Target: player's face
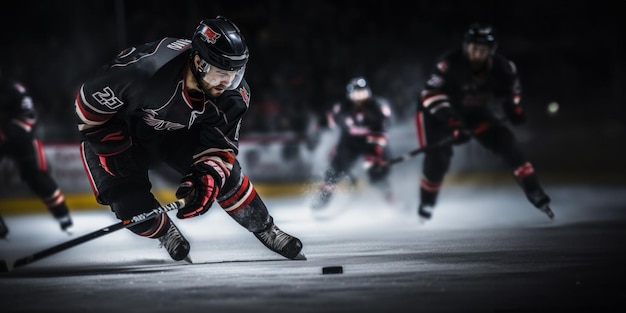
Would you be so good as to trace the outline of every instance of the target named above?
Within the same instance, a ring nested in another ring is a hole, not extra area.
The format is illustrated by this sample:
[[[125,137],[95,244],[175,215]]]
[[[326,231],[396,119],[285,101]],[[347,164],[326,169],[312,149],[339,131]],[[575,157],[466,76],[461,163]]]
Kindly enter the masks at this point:
[[[354,102],[359,103],[369,98],[370,96],[370,91],[367,89],[355,89],[349,93],[349,98]]]
[[[210,65],[206,65],[204,69],[202,70],[203,74],[201,82],[203,90],[207,93],[214,97],[221,95],[232,83],[237,71],[229,71],[218,68]]]
[[[467,55],[470,62],[475,63],[484,63],[489,58],[490,54],[490,50],[491,48],[487,45],[475,43],[469,43],[467,46]]]
[[[224,70],[211,66],[208,72],[206,72],[202,79],[202,84],[204,89],[209,92],[213,97],[218,96],[222,94],[226,88],[230,86],[235,76],[236,71],[228,71]]]

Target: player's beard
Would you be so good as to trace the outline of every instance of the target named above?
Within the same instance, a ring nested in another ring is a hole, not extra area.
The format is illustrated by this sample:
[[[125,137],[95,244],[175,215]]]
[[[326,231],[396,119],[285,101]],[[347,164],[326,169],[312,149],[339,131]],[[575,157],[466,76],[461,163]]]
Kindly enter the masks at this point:
[[[201,82],[201,87],[205,94],[209,95],[213,97],[217,97],[221,95],[226,90],[227,86],[222,85],[214,86],[210,85],[203,80]]]
[[[475,60],[470,60],[469,63],[470,68],[472,72],[481,72],[487,68],[488,67],[489,59],[490,58],[485,58],[487,59]]]

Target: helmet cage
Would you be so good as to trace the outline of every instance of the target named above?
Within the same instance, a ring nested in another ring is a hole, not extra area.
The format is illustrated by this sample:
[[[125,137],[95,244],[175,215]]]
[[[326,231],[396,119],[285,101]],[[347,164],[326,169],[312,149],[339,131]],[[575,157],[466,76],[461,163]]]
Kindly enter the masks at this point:
[[[199,78],[211,85],[215,86],[219,84],[219,81],[211,81],[212,78],[216,76],[223,76],[228,72],[227,74],[233,74],[229,84],[226,88],[228,90],[233,90],[237,88],[243,79],[245,71],[246,65],[240,68],[235,70],[228,70],[222,69],[216,66],[213,66],[203,59],[201,57],[198,67],[198,72]]]

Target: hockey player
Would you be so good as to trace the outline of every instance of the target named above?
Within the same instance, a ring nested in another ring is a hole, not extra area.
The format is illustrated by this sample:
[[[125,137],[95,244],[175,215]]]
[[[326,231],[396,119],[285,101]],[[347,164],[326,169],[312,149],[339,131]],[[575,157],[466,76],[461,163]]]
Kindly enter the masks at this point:
[[[446,53],[439,59],[421,93],[421,99],[418,104],[416,119],[418,142],[421,147],[435,143],[452,134],[456,135],[454,144],[462,144],[474,138],[483,146],[498,155],[508,164],[515,179],[519,184],[532,204],[553,219],[553,214],[549,207],[550,199],[541,187],[533,165],[526,158],[520,148],[512,131],[503,120],[507,117],[512,124],[522,124],[525,120],[525,113],[521,104],[521,86],[516,67],[512,61],[496,52],[497,43],[492,26],[474,23],[467,29],[462,46]],[[431,219],[444,176],[448,170],[453,152],[453,147],[449,145],[425,152],[420,185],[420,202],[418,208],[418,216],[423,220]]]
[[[57,183],[48,171],[47,162],[40,139],[36,137],[34,132],[37,125],[37,112],[32,99],[25,87],[19,82],[0,76],[0,160],[5,157],[10,158],[18,168],[22,180],[26,183],[33,193],[39,197],[52,215],[59,223],[61,230],[65,231],[73,225],[72,219],[65,201],[64,195]],[[0,237],[4,237],[9,233],[7,227],[4,236],[0,233]]]
[[[280,230],[275,224],[264,203],[237,160],[239,132],[241,121],[248,108],[251,94],[249,86],[243,78],[249,54],[244,38],[235,24],[221,16],[201,21],[190,40],[168,37],[124,50],[117,57],[81,86],[75,102],[78,126],[82,139],[81,150],[97,201],[110,207],[118,219],[122,220],[158,207],[159,203],[152,194],[148,171],[156,166],[165,164],[180,173],[182,179],[176,194],[177,198],[186,200],[186,205],[177,212],[177,219],[188,219],[206,213],[215,201],[238,223],[253,234],[268,248],[289,259],[301,258],[302,244],[300,240]],[[166,213],[159,217],[134,226],[129,229],[139,236],[158,239],[174,260],[189,260],[190,245]]]
[[[338,143],[334,149],[329,168],[324,173],[324,182],[320,187],[312,205],[313,210],[322,209],[328,205],[340,180],[347,176],[353,181],[350,171],[360,157],[364,160],[364,168],[366,168],[370,183],[382,190],[386,199],[391,200],[392,195],[388,176],[391,168],[384,166],[384,161],[390,157],[387,134],[391,118],[391,110],[387,101],[373,95],[368,83],[364,77],[355,77],[349,81],[346,87],[346,98],[334,104],[331,110],[327,114],[328,128],[339,128],[340,133]]]

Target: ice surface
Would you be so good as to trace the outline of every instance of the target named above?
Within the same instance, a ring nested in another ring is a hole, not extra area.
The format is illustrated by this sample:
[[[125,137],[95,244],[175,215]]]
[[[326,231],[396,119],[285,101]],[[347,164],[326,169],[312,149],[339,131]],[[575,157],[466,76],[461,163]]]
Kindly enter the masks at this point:
[[[278,227],[302,240],[307,261],[290,261],[270,251],[217,207],[200,217],[175,222],[191,243],[193,264],[172,261],[157,241],[136,236],[124,229],[82,244],[0,276],[0,298],[4,312],[108,312],[352,312],[449,311],[474,311],[567,309],[581,305],[603,309],[619,306],[617,300],[623,275],[616,272],[624,261],[625,188],[617,186],[548,185],[556,218],[553,222],[529,204],[514,184],[488,184],[484,185],[451,185],[444,189],[432,220],[421,225],[415,214],[417,199],[414,193],[401,194],[396,203],[386,204],[379,193],[365,185],[359,189],[338,194],[328,209],[334,213],[321,219],[308,208],[310,196],[266,199]],[[117,222],[108,210],[75,211],[73,236],[62,233],[52,216],[41,214],[4,217],[11,231],[8,239],[0,242],[1,259],[22,257]],[[343,266],[344,274],[321,275],[324,266]]]

